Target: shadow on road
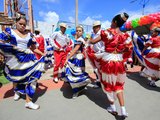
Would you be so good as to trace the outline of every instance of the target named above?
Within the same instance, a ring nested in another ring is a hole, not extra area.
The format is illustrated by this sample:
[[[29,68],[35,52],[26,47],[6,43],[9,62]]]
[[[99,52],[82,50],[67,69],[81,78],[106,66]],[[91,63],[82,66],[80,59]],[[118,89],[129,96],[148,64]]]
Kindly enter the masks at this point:
[[[11,89],[7,91],[4,95],[4,98],[6,98],[14,96],[14,91],[12,87]]]
[[[36,102],[37,101],[39,97],[43,96],[46,92],[48,87],[42,84],[43,83],[38,83],[38,87],[35,94],[33,98],[33,102]]]
[[[132,73],[128,73],[127,76],[128,78],[138,83],[143,87],[149,90],[151,90],[155,91],[160,92],[160,87],[159,86],[157,87],[152,87],[148,85],[149,80],[146,78],[139,75],[139,72],[134,72]]]
[[[79,95],[79,96],[83,95],[87,96],[89,100],[90,100],[100,107],[106,110],[106,113],[108,113],[106,109],[109,105],[109,103],[108,99],[106,95],[102,90],[101,88],[95,89],[89,86],[85,87],[88,89],[84,89]],[[60,90],[62,91],[64,97],[68,99],[72,99],[72,90],[69,84],[64,82],[64,83]],[[115,117],[115,120],[124,120],[124,118],[118,115],[116,116],[112,115]],[[78,99],[77,97],[76,99]]]
[[[72,99],[72,95],[73,95],[71,87],[69,84],[69,83],[64,82],[61,88],[60,89],[63,94],[64,97],[68,99]]]
[[[33,102],[36,102],[40,96],[41,97],[44,93],[45,95],[45,91],[46,92],[48,87],[44,86],[41,82],[40,84],[39,82],[38,87],[35,94],[33,98]],[[4,95],[4,98],[6,98],[14,96],[14,90],[12,87],[11,89],[7,91]],[[22,95],[21,93],[21,99],[25,99],[25,95]]]
[[[109,106],[109,102],[107,97],[105,93],[103,92],[101,88],[94,89],[93,87],[87,86],[87,90],[86,90],[85,94],[89,99],[90,100],[96,104],[96,105],[100,106],[100,107],[105,109]]]
[[[41,97],[44,93],[45,95],[45,91],[46,92],[48,87],[44,86],[41,82],[40,84],[39,82],[38,87],[35,94],[33,98],[33,102],[36,102],[40,96]],[[14,96],[14,91],[12,87],[10,90],[9,90],[5,93],[4,98],[6,98]],[[25,95],[21,95],[21,98],[24,99],[25,99]]]
[[[107,97],[103,91],[101,90],[103,89],[94,89],[91,87],[87,86],[86,88],[88,89],[84,89],[79,95],[80,97],[82,94],[87,96],[90,100],[99,106],[105,109],[107,108],[108,105],[109,107],[109,103]],[[60,90],[63,92],[63,95],[65,98],[72,99],[72,97],[73,93],[71,88],[69,84],[68,83],[64,83]]]
[[[109,103],[108,99],[106,95],[101,88],[95,89],[89,86],[87,86],[87,91],[86,89],[85,94],[88,98],[90,100],[100,107],[106,110],[107,114],[108,113],[106,109],[107,109],[108,106],[109,108]],[[122,120],[126,119],[122,117],[123,116],[117,115],[115,116],[116,115],[112,115],[115,117],[116,120]]]

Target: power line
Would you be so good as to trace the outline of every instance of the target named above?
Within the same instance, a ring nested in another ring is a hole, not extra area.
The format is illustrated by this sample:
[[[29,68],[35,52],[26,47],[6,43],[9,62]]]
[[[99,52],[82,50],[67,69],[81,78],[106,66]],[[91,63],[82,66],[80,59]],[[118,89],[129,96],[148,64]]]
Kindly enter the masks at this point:
[[[149,2],[151,0],[140,0],[139,4],[143,5],[142,6],[142,15],[144,15],[144,10],[146,6]],[[130,1],[130,3],[133,3],[139,1],[137,0],[134,0]]]

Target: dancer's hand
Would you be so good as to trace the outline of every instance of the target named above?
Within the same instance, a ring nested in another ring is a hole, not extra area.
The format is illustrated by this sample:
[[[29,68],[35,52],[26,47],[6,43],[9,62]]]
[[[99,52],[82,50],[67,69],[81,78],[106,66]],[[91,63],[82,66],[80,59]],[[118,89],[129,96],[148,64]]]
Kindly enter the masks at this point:
[[[45,52],[41,54],[43,55],[41,56],[46,56],[46,52]]]
[[[68,60],[67,58],[64,64],[64,66],[66,66],[68,62]]]

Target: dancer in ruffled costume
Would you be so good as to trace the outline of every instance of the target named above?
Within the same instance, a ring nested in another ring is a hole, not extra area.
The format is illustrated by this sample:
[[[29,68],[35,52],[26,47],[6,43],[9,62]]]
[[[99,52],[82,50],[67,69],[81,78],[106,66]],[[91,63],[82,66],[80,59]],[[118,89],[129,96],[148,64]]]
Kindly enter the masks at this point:
[[[155,22],[155,23],[152,24],[151,29],[151,37],[146,40],[146,42],[145,42],[138,36],[133,32],[132,31],[132,36],[134,48],[134,52],[135,52],[138,59],[141,63],[142,65],[143,63],[144,68],[141,73],[140,75],[151,79],[148,84],[152,87],[157,87],[157,84],[156,86],[155,82],[160,79],[160,23]]]
[[[151,80],[149,84],[151,86],[156,87],[155,81],[156,82],[159,78],[160,80],[160,23],[159,21],[159,26],[155,26],[155,25],[154,23],[151,27],[151,29],[152,35],[151,33],[151,38],[146,42],[144,50],[149,49],[151,50],[147,53],[146,53],[142,51],[142,55],[144,59],[145,67],[143,71],[143,75],[147,77],[151,77]]]
[[[91,82],[88,73],[85,72],[85,61],[83,52],[84,48],[83,50],[85,44],[85,40],[82,37],[82,35],[84,31],[83,32],[83,27],[81,26],[77,26],[76,29],[76,42],[74,43],[75,45],[74,49],[72,50],[68,56],[66,61],[65,64],[66,65],[65,70],[62,75],[65,79],[71,86],[73,91],[73,98],[76,98],[79,94],[86,86],[88,84]]]
[[[31,37],[30,33],[26,33],[25,30],[25,26],[26,28],[27,21],[25,17],[21,15],[20,14],[16,20],[16,29],[12,29],[8,28],[0,35],[1,37],[0,47],[0,51],[5,57],[5,67],[4,69],[5,77],[9,80],[13,82],[15,94],[14,96],[14,100],[17,101],[20,97],[21,94],[24,94],[26,96],[26,100],[25,107],[28,108],[33,109],[35,110],[40,108],[40,106],[32,102],[33,95],[35,94],[37,84],[37,80],[41,77],[41,75],[44,70],[44,57],[43,57],[38,61],[35,56],[33,52],[33,51],[38,53],[44,56],[45,54],[36,49],[36,45],[35,47],[36,41]]]
[[[111,105],[107,108],[108,112],[113,113],[111,114],[117,115],[118,113],[116,109],[115,102],[116,99],[118,98],[120,106],[121,112],[121,116],[125,117],[124,118],[128,116],[128,114],[126,111],[124,101],[124,97],[123,93],[124,85],[126,77],[126,73],[124,63],[130,57],[132,50],[131,38],[130,38],[129,34],[125,33],[123,33],[120,31],[120,27],[125,23],[128,18],[129,17],[127,13],[123,13],[115,16],[112,20],[111,28],[106,30],[102,30],[100,36],[95,39],[91,39],[90,43],[97,43],[97,42],[102,40],[104,42],[105,46],[105,52],[103,56],[100,64],[101,66],[100,68],[102,72],[102,76],[101,83],[103,91],[107,94],[110,104]]]

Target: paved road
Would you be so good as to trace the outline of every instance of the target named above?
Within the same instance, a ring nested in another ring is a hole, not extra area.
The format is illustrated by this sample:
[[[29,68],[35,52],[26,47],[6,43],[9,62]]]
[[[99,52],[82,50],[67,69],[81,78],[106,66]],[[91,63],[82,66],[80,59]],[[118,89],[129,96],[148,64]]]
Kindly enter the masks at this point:
[[[1,97],[0,102],[0,120],[121,120],[120,116],[115,117],[107,112],[106,108],[108,104],[106,95],[103,93],[101,89],[93,89],[91,85],[86,88],[78,98],[74,99],[71,98],[72,94],[70,86],[62,81],[57,84],[52,82],[52,77],[50,77],[52,72],[52,68],[44,74],[39,82],[40,82],[40,86],[34,100],[38,104],[42,107],[38,110],[30,110],[25,108],[24,105],[25,102],[23,98],[18,101],[14,101],[13,96],[12,85],[10,84],[4,86],[0,88]],[[130,116],[125,120],[160,120],[160,87],[154,88],[147,86],[147,80],[144,78],[139,76],[137,67],[133,69],[129,68],[128,77],[126,81],[125,88],[125,98],[126,108]],[[156,85],[160,86],[160,81],[158,81]],[[115,103],[118,105],[118,101]]]

